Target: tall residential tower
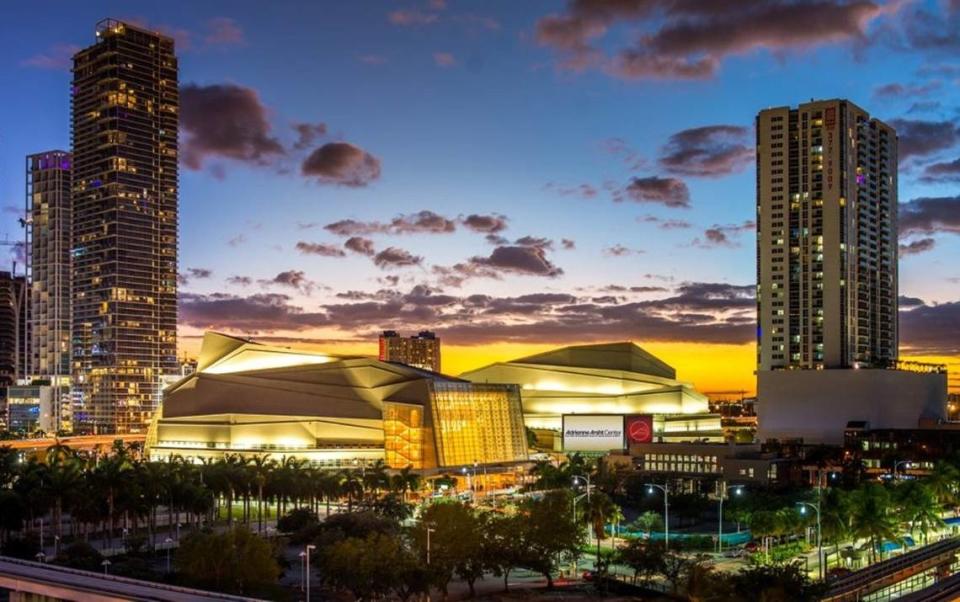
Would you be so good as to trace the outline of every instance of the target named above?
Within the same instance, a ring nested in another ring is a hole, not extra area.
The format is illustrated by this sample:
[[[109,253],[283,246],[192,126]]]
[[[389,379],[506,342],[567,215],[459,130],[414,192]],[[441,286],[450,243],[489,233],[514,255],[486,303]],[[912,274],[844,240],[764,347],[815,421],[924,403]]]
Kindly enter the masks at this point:
[[[141,432],[160,401],[162,375],[176,370],[178,169],[178,68],[172,38],[115,20],[103,20],[96,27],[96,43],[74,55],[72,98],[73,174],[73,368],[80,396],[75,421],[82,432],[112,433]]]
[[[406,338],[399,335],[396,331],[387,330],[382,332],[379,341],[379,357],[381,361],[395,362],[435,372],[440,372],[441,365],[440,340],[432,331],[421,331],[417,335]]]
[[[761,111],[756,119],[757,147],[758,370],[884,367],[897,359],[898,338],[897,219],[897,138],[894,130],[847,100],[824,100]]]

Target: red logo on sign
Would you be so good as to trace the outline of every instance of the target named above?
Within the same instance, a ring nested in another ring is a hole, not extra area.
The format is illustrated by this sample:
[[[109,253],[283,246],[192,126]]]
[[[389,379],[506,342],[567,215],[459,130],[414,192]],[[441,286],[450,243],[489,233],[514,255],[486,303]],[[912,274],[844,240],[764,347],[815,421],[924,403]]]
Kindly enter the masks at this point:
[[[646,415],[629,418],[627,426],[627,432],[629,443],[642,443],[651,442],[653,438],[653,433],[652,416]]]

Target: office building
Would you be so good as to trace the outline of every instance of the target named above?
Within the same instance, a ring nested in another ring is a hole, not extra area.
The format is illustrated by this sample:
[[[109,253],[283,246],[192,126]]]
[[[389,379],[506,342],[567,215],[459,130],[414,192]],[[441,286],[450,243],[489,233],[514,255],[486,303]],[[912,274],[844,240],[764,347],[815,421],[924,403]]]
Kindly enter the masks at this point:
[[[71,250],[72,228],[71,177],[72,158],[66,151],[55,150],[28,156],[26,166],[27,188],[26,208],[28,241],[27,246],[29,277],[28,306],[29,360],[25,376],[50,382],[54,407],[52,414],[60,415],[60,405],[70,406],[69,382],[70,378],[71,289],[72,271]]]
[[[120,433],[143,432],[160,399],[162,375],[176,371],[178,168],[178,69],[172,38],[115,20],[104,20],[96,26],[96,43],[74,55],[72,99],[73,171],[73,301],[72,332],[74,385],[78,390],[77,426],[81,432]]]
[[[14,384],[25,375],[28,362],[28,346],[27,328],[28,310],[26,277],[16,276],[10,272],[0,271],[0,387],[6,387]]]
[[[417,335],[406,338],[399,335],[396,331],[387,330],[382,332],[379,341],[379,357],[380,361],[396,362],[430,371],[440,372],[441,366],[440,341],[432,331],[421,331]]]
[[[677,380],[675,369],[630,341],[566,347],[531,356],[494,364],[464,373],[460,377],[475,383],[519,384],[525,424],[538,436],[538,446],[557,451],[588,451],[584,449],[564,449],[564,444],[590,446],[594,450],[624,448],[631,420],[646,419],[645,440],[657,442],[698,441],[723,441],[720,416],[709,412],[708,400],[690,384]],[[588,431],[607,431],[611,437],[571,437]],[[616,443],[618,428],[622,435],[620,444]]]
[[[47,385],[31,385],[11,385],[7,390],[7,424],[10,431],[27,436],[33,435],[39,432],[51,436],[62,430],[65,422],[69,422],[69,414],[63,416],[59,415],[60,407],[55,398],[53,388]]]
[[[401,469],[408,466],[424,474],[461,470],[476,465],[512,467],[528,460],[518,387],[511,385],[479,385],[430,371],[359,356],[338,356],[274,347],[215,333],[205,334],[196,371],[167,390],[146,438],[146,455],[158,461],[177,455],[200,461],[230,454],[301,458],[326,469],[367,466],[383,460],[389,468]]]
[[[760,111],[756,119],[757,144],[758,370],[880,367],[896,360],[898,343],[897,318],[898,279],[897,274],[897,136],[893,129],[847,100],[824,100]]]

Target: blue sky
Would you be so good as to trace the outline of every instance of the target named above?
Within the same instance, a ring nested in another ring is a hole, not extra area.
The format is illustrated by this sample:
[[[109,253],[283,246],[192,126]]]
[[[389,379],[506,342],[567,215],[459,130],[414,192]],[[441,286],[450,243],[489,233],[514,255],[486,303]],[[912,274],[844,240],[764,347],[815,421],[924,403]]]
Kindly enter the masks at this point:
[[[960,71],[949,58],[960,46],[957,7],[945,2],[748,2],[710,14],[698,0],[624,0],[621,12],[605,10],[603,2],[425,0],[405,2],[51,2],[39,19],[36,6],[16,2],[2,7],[0,48],[0,204],[22,207],[24,154],[69,146],[69,68],[63,60],[75,48],[91,44],[96,21],[110,15],[174,34],[179,44],[181,85],[229,86],[252,94],[269,126],[262,134],[280,143],[286,153],[259,161],[205,153],[201,170],[181,166],[180,264],[185,276],[184,333],[231,326],[227,318],[212,320],[202,304],[231,297],[241,313],[253,302],[279,309],[290,323],[236,323],[236,332],[321,338],[362,338],[381,327],[449,326],[454,343],[459,320],[487,320],[493,332],[505,324],[529,326],[503,338],[518,343],[553,342],[532,313],[464,312],[463,298],[480,293],[497,299],[544,293],[573,294],[581,304],[596,295],[621,295],[614,305],[648,302],[683,294],[677,287],[705,282],[746,287],[754,282],[753,220],[755,200],[753,164],[747,155],[709,177],[672,173],[659,161],[671,136],[696,127],[733,126],[743,129],[726,142],[750,151],[753,117],[761,108],[829,97],[847,97],[883,120],[902,119],[956,131]],[[424,209],[454,221],[455,233],[368,234],[378,252],[392,246],[421,258],[419,265],[378,267],[371,257],[347,251],[341,258],[298,253],[298,241],[341,246],[345,239],[322,228],[341,219],[383,223]],[[960,297],[956,209],[916,237],[933,239],[932,249],[901,259],[901,293],[946,307]],[[316,147],[344,141],[377,161],[380,174],[356,186],[301,175],[301,163]],[[921,183],[926,166],[956,160],[956,135],[902,164],[899,199],[957,196],[955,173]],[[619,52],[641,47],[646,60],[712,61],[709,74],[626,74],[615,65]],[[688,207],[621,197],[631,178],[674,178],[689,189]],[[555,269],[550,274],[487,262],[494,250],[526,235],[546,238],[533,255]],[[778,12],[798,4],[831,17],[795,40],[770,23]],[[677,336],[625,322],[623,335],[639,340],[698,342],[711,324],[678,324]],[[329,305],[345,303],[344,291],[365,291],[373,313],[365,325],[336,323]],[[416,284],[457,299],[442,316],[412,311],[424,308],[407,295]],[[506,216],[507,226],[493,243],[456,220],[472,214]],[[465,263],[494,269],[453,286],[435,269]],[[294,123],[326,124],[326,132],[309,147],[294,151]],[[732,336],[707,334],[702,343],[748,344],[745,327]],[[3,211],[0,235],[19,236],[13,209]],[[259,284],[284,272],[304,272],[297,285]],[[686,26],[712,33],[696,39],[692,31],[670,42],[665,35]],[[561,192],[584,184],[596,191],[592,199]],[[296,313],[326,314],[312,326],[297,322]],[[663,291],[619,292],[608,287],[661,287]],[[925,355],[951,355],[924,339]],[[648,216],[689,225],[667,230]],[[717,225],[727,236],[720,244],[706,236]],[[550,18],[564,26],[563,37],[549,34]],[[583,340],[602,338],[612,332],[586,329]],[[545,313],[562,322],[565,310],[552,305]],[[248,277],[246,287],[226,281],[230,276]],[[575,249],[564,249],[561,239],[575,240]],[[736,305],[717,324],[740,311]]]

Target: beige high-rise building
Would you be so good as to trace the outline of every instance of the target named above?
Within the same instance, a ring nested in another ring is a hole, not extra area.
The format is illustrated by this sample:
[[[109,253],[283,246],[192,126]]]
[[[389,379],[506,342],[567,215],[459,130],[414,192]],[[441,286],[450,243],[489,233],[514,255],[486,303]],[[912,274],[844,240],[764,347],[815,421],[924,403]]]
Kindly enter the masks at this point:
[[[807,369],[886,366],[898,358],[897,132],[849,101],[836,99],[805,103],[796,108],[782,107],[760,111],[756,119],[757,145],[757,249],[758,370]]]
[[[74,418],[81,432],[114,433],[143,432],[160,400],[163,376],[176,371],[178,174],[178,67],[172,38],[109,18],[97,24],[96,43],[74,55],[72,99],[73,173],[73,366],[79,399]]]
[[[435,372],[440,372],[441,366],[440,339],[431,331],[421,331],[416,336],[402,337],[394,330],[383,331],[379,339],[379,357],[380,361],[395,362],[418,368]]]

